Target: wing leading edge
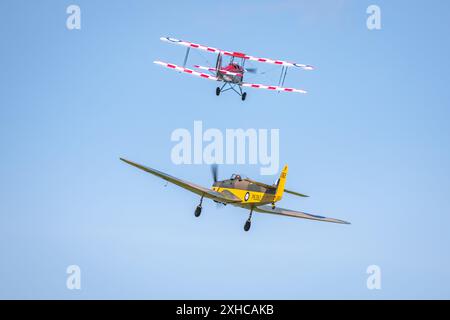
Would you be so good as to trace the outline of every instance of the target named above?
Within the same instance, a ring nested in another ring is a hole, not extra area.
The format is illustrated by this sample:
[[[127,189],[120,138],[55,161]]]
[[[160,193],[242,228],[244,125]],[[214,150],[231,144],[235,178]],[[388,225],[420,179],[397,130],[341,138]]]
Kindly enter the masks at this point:
[[[223,203],[234,203],[241,202],[241,200],[231,194],[226,194],[217,192],[212,190],[195,184],[187,181],[182,180],[159,171],[142,165],[125,159],[123,158],[119,158],[124,162],[135,167],[154,175],[160,178],[199,195]]]
[[[272,206],[266,205],[265,206],[255,207],[254,210],[256,212],[280,215],[293,217],[306,219],[319,221],[335,223],[342,224],[350,224],[349,222],[337,219],[324,217],[322,216],[314,215],[302,212],[289,210],[288,209],[278,208],[272,209]]]

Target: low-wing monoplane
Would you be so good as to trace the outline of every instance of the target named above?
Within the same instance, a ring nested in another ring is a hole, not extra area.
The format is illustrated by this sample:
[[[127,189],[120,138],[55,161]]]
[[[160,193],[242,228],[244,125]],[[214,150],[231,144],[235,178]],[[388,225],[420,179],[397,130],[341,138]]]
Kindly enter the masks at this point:
[[[215,81],[223,82],[224,83],[216,88],[216,95],[218,96],[224,91],[232,90],[238,94],[244,102],[248,93],[243,92],[243,88],[254,88],[282,92],[287,92],[308,93],[304,90],[284,86],[288,68],[293,67],[300,68],[304,70],[313,70],[314,68],[310,65],[295,63],[281,60],[277,60],[266,58],[261,58],[249,55],[239,52],[228,51],[198,44],[169,37],[160,37],[162,41],[176,44],[187,47],[183,65],[179,66],[175,64],[158,61],[154,61],[154,63],[180,72]],[[248,72],[250,73],[255,72],[255,68],[246,68],[246,61],[252,61],[281,66],[281,74],[277,85],[268,85],[244,82],[244,75]],[[209,66],[194,65],[194,68],[208,72],[208,73],[194,70],[186,67],[191,48],[217,54],[215,67]]]
[[[305,195],[285,188],[285,184],[289,166],[285,165],[276,184],[270,185],[255,181],[237,174],[233,174],[230,179],[219,181],[218,179],[217,166],[212,166],[212,173],[214,182],[211,189],[206,188],[187,181],[182,180],[159,171],[125,159],[119,158],[124,162],[172,183],[192,192],[200,196],[200,202],[195,211],[195,216],[199,217],[202,211],[202,203],[204,198],[208,198],[216,202],[224,205],[228,204],[250,210],[250,214],[244,225],[244,230],[248,231],[251,226],[252,213],[255,212],[286,216],[328,222],[343,224],[350,224],[345,221],[276,207],[275,203],[281,200],[284,193],[287,193],[301,197],[309,197]]]

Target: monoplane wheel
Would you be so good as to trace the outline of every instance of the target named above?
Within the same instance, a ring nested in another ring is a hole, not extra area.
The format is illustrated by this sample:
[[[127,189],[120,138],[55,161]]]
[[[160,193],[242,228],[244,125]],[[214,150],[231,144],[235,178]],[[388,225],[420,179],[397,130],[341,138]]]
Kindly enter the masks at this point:
[[[202,209],[202,208],[201,206],[197,206],[194,215],[195,213],[195,217],[199,217],[201,213]]]
[[[244,229],[246,232],[250,230],[251,225],[251,221],[249,220],[248,220],[245,222]]]

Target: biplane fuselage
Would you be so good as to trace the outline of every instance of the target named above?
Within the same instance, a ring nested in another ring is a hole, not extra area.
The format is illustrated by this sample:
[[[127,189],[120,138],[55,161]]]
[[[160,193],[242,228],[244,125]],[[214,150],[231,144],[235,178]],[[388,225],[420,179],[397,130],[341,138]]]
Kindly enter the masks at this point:
[[[240,84],[243,82],[243,78],[245,70],[239,65],[238,65],[234,63],[230,63],[229,65],[224,68],[218,69],[217,72],[217,78],[222,81],[236,84]]]
[[[217,58],[216,67],[217,72],[216,75],[217,79],[229,83],[238,84],[242,84],[244,76],[245,71],[246,71],[244,67],[245,63],[245,55],[239,53],[235,53],[224,55],[230,57],[231,57],[230,62],[226,66],[222,66],[223,58],[223,54],[219,53]]]

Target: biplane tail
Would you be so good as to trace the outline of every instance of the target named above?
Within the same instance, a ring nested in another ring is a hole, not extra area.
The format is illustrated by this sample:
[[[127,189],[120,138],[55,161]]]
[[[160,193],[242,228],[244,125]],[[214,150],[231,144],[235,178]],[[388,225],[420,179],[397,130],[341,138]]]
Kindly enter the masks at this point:
[[[288,165],[285,165],[283,168],[277,183],[277,186],[275,196],[275,202],[279,201],[281,200],[285,190],[285,184],[288,171]]]

